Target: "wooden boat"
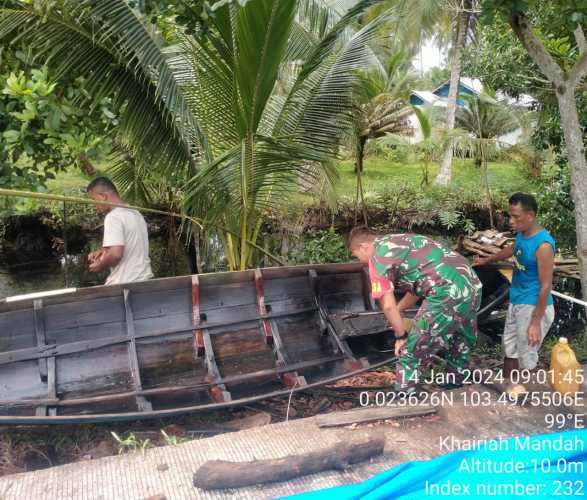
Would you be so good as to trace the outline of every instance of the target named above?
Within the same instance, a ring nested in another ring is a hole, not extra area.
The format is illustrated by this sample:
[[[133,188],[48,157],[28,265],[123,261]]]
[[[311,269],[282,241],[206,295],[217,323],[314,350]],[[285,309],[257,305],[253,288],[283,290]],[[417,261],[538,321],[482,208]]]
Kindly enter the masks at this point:
[[[385,321],[371,297],[368,276],[364,267],[358,263],[285,267],[160,279],[124,285],[92,287],[38,298],[6,299],[0,303],[0,424],[50,424],[126,420],[177,415],[196,411],[224,408],[323,384],[389,363],[393,358],[393,341]],[[498,286],[489,285],[483,302],[490,305]]]

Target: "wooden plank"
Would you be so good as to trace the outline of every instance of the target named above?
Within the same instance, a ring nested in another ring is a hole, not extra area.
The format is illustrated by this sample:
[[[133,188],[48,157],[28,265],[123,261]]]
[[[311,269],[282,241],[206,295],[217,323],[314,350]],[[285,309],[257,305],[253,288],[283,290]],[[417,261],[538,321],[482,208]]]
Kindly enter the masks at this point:
[[[51,357],[47,359],[48,373],[47,383],[48,389],[48,399],[53,400],[57,399],[56,372],[56,357]],[[57,409],[53,406],[49,406],[47,410],[49,416],[57,416]]]
[[[129,284],[109,286],[97,286],[80,289],[74,294],[52,297],[45,299],[45,305],[56,305],[96,298],[119,296],[123,288],[127,288],[134,293],[161,291],[171,290],[189,286],[189,277],[172,277],[168,278],[162,278]],[[310,268],[316,269],[321,275],[358,272],[363,265],[359,263],[340,263],[336,264],[320,264],[301,266],[287,266],[263,269],[268,279],[293,277],[298,276],[305,276]],[[225,284],[231,282],[246,282],[251,280],[251,271],[243,271],[230,273],[222,272],[199,275],[200,283],[205,286],[212,284]],[[32,307],[32,300],[27,300],[20,302],[10,302],[0,301],[0,314],[11,311],[19,310]]]
[[[335,329],[328,317],[319,295],[317,279],[317,272],[312,268],[309,272],[309,278],[312,289],[314,293],[314,299],[320,316],[321,328],[325,328],[325,333],[328,334],[333,348],[335,352],[339,352],[348,357],[352,361],[356,360],[356,359],[347,342],[342,340],[339,338]]]
[[[142,384],[140,374],[140,369],[136,345],[134,318],[130,300],[130,292],[127,288],[123,289],[123,293],[125,312],[125,318],[127,329],[129,362],[130,370],[136,391],[142,391]],[[135,399],[138,407],[139,411],[144,412],[152,411],[152,405],[142,396],[137,395]]]
[[[47,371],[47,375],[45,379],[47,383],[47,401],[37,407],[35,411],[36,416],[57,416],[57,408],[53,405],[48,406],[50,401],[59,401],[57,397],[56,376],[56,360],[54,356],[51,357],[42,359],[45,363],[45,367]]]
[[[22,349],[0,353],[0,365],[23,361],[77,353],[89,350],[96,349],[116,344],[125,343],[128,341],[128,335],[123,336],[118,336],[108,337],[101,339],[87,340],[58,345],[49,345]],[[135,340],[140,339],[158,337],[185,332],[190,329],[183,327],[178,329],[164,329],[156,331],[141,333],[135,333]],[[270,319],[297,315],[306,313],[316,311],[316,307],[309,307],[269,314],[265,318]],[[239,320],[235,321],[228,321],[206,324],[209,330],[222,328],[259,320],[260,316],[256,316],[246,321]],[[185,334],[190,337],[193,336],[193,331]]]
[[[578,265],[578,260],[575,258],[555,258],[554,261],[555,266],[574,265],[574,266]]]
[[[489,245],[476,243],[476,242],[468,240],[463,240],[463,247],[471,251],[480,253],[486,255],[490,255],[495,254],[501,251],[501,248],[496,247]]]
[[[33,303],[34,325],[37,344],[38,347],[46,346],[47,344],[43,307],[43,299],[36,299]],[[47,360],[42,358],[38,360],[38,362],[41,381],[46,381],[48,376],[47,369]]]
[[[108,297],[96,299],[91,298],[87,300],[57,305],[48,305],[45,298],[44,305],[46,312],[46,328],[48,332],[53,332],[77,330],[83,335],[86,328],[107,323],[124,323],[124,309],[119,297]],[[55,333],[51,336],[55,337]]]
[[[313,269],[320,275],[342,274],[359,272],[363,266],[363,264],[356,262],[352,262],[348,263],[324,264],[315,264],[299,266],[285,266],[270,268],[263,268],[265,279],[286,278],[301,276],[307,276],[309,270]]]
[[[357,423],[361,423],[379,420],[402,418],[407,418],[428,415],[436,413],[436,407],[429,405],[423,405],[411,406],[388,406],[373,408],[362,408],[316,416],[318,427],[331,427],[342,426]]]
[[[283,367],[289,365],[290,363],[289,357],[285,349],[285,346],[283,340],[279,331],[278,326],[275,320],[270,320],[271,325],[274,336],[274,352],[277,359],[276,366]]]
[[[279,390],[241,398],[237,400],[223,403],[210,403],[166,409],[154,410],[147,415],[137,412],[109,413],[103,413],[68,415],[59,415],[53,418],[16,415],[0,416],[0,425],[17,424],[22,425],[26,424],[63,423],[79,423],[132,420],[145,417],[159,418],[184,414],[194,411],[216,410],[226,408],[236,404],[244,405],[265,399],[287,395],[293,390],[287,389],[279,389]],[[390,357],[372,364],[367,368],[363,368],[350,372],[335,375],[312,382],[305,388],[294,388],[293,391],[303,390],[332,383],[343,378],[354,376],[369,370],[373,370],[393,362],[396,358]]]
[[[347,315],[341,315],[337,314],[328,316],[337,332],[338,336],[343,339],[367,335],[371,335],[386,332],[391,332],[392,330],[382,311],[380,314],[365,316],[358,315],[354,317]]]
[[[341,356],[331,356],[293,364],[285,367],[279,367],[272,369],[267,369],[240,375],[236,375],[222,378],[213,383],[207,382],[164,387],[160,387],[138,391],[130,391],[100,395],[83,398],[78,398],[66,400],[55,399],[44,399],[0,400],[0,405],[5,407],[12,406],[35,406],[42,405],[71,406],[88,404],[114,400],[131,398],[137,395],[144,396],[173,394],[173,393],[197,390],[208,390],[214,385],[218,383],[226,384],[248,382],[266,378],[273,375],[278,375],[286,373],[290,371],[295,371],[317,367],[330,363],[343,361],[345,358]]]
[[[310,288],[312,292],[314,301],[317,308],[320,309],[321,305],[319,299],[317,279],[317,273],[315,269],[310,269],[308,272],[308,276],[310,283]],[[325,319],[322,314],[319,314],[320,329],[323,334],[327,333],[328,327]]]
[[[205,350],[203,337],[200,325],[201,325],[199,280],[198,275],[192,275],[192,317],[194,325],[194,357],[197,358],[203,355]]]
[[[208,379],[212,385],[209,391],[213,401],[218,402],[227,402],[232,400],[231,395],[224,384],[214,356],[214,352],[210,336],[207,328],[202,331],[203,336],[206,365],[208,372]]]

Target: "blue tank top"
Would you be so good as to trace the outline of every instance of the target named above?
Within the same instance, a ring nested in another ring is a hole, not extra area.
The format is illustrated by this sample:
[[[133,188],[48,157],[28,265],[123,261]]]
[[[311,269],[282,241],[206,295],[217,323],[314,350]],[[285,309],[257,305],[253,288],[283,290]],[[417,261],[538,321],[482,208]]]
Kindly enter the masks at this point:
[[[556,252],[556,244],[554,239],[546,229],[543,229],[536,234],[526,239],[521,232],[517,233],[514,246],[514,269],[512,283],[510,289],[510,303],[515,304],[525,304],[536,305],[540,291],[540,285],[536,255],[535,254],[538,248],[544,243],[549,243],[552,247],[554,252]],[[553,304],[552,295],[549,294],[547,305]]]

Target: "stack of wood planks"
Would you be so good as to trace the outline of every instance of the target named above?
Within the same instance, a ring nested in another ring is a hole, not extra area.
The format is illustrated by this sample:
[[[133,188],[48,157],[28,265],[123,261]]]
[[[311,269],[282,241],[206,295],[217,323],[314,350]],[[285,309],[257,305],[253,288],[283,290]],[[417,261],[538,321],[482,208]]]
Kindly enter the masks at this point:
[[[578,260],[575,258],[555,258],[555,274],[565,277],[580,279],[580,274],[578,266]]]
[[[481,257],[487,257],[495,254],[507,246],[514,243],[514,234],[509,232],[500,232],[490,228],[489,230],[477,231],[469,237],[460,237],[455,248],[459,253],[477,255]],[[578,268],[578,262],[576,258],[555,257],[555,274],[564,277],[580,279],[580,274]]]
[[[499,232],[496,230],[491,229],[483,231],[477,231],[469,237],[464,237],[460,238],[457,244],[457,251],[464,253],[469,253],[483,257],[487,257],[497,253],[507,246],[513,244],[514,240],[514,234],[506,232]]]

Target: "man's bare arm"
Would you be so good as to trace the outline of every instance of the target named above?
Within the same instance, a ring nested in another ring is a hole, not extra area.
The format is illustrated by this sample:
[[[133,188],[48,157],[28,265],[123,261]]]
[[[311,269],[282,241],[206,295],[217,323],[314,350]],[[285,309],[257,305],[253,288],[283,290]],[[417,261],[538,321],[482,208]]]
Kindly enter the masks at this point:
[[[404,337],[405,331],[401,315],[394,295],[391,291],[386,293],[381,299],[381,308],[384,314],[394,331],[397,337]]]
[[[410,308],[416,304],[420,298],[416,295],[411,293],[412,292],[406,292],[405,294],[399,302],[398,304],[398,308],[400,312]]]
[[[112,246],[110,247],[104,247],[101,256],[96,260],[90,263],[89,270],[93,272],[100,272],[107,269],[111,268],[115,266],[119,263],[122,258],[124,254],[124,246]]]
[[[514,245],[511,245],[501,250],[497,253],[487,257],[481,257],[475,256],[473,259],[473,265],[476,266],[481,265],[485,265],[491,263],[509,259],[513,256]]]
[[[552,246],[547,243],[543,243],[537,250],[535,255],[536,255],[540,285],[540,292],[535,309],[532,314],[532,320],[535,321],[540,322],[545,312],[547,306],[548,298],[552,288],[553,273],[554,265],[554,254]]]

